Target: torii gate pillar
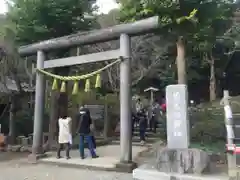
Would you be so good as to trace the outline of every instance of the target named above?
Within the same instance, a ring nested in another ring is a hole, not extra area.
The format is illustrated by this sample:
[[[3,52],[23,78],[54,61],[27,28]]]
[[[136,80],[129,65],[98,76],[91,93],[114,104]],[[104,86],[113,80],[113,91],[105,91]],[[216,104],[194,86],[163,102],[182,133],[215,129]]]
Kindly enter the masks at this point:
[[[120,65],[120,142],[121,152],[120,161],[123,162],[131,162],[132,160],[132,150],[131,119],[131,90],[130,92],[131,84],[130,70],[131,66],[131,44],[130,37],[126,34],[121,34],[120,37],[120,51],[123,59]]]
[[[38,155],[44,154],[43,153],[42,143],[43,125],[44,114],[45,94],[45,86],[44,75],[41,73],[36,73],[36,86],[35,99],[34,118],[33,137],[32,153],[29,157],[29,158],[32,162],[36,162]],[[43,69],[44,65],[45,57],[45,55],[43,51],[37,51],[37,69]]]

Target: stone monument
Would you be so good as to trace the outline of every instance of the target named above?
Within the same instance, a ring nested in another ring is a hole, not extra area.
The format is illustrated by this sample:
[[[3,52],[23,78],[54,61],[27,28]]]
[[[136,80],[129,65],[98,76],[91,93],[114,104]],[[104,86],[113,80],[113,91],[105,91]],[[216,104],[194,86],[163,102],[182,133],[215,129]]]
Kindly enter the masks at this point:
[[[166,94],[167,116],[167,147],[170,149],[185,149],[189,147],[189,122],[187,108],[188,99],[187,94],[187,87],[184,85],[168,85],[166,89]]]
[[[102,121],[102,123],[105,117],[105,106],[103,105],[94,104],[90,105],[91,104],[87,105],[89,104],[83,106],[88,109],[89,109],[92,119],[93,120],[95,120]]]
[[[172,179],[176,180],[181,179],[193,179],[188,177],[191,175],[202,174],[208,170],[210,163],[209,157],[207,153],[199,149],[193,149],[189,148],[190,142],[189,124],[188,111],[188,100],[187,85],[169,85],[166,89],[167,120],[167,146],[164,148],[159,148],[155,150],[154,162],[149,163],[142,166],[137,169],[133,171],[133,178],[138,180],[153,179]],[[146,174],[145,178],[143,172],[147,173]]]

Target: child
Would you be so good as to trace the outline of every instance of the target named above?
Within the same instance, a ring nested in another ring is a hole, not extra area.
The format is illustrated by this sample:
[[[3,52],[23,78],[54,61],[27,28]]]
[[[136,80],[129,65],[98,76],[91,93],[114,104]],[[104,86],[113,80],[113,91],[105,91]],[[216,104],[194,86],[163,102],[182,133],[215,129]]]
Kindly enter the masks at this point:
[[[59,119],[58,121],[59,129],[59,135],[58,139],[59,145],[57,152],[57,157],[58,159],[61,158],[61,154],[60,156],[61,151],[65,145],[66,151],[66,159],[70,159],[69,153],[70,151],[70,144],[72,143],[71,128],[72,119],[69,117],[68,117],[66,112],[62,112],[62,114]]]

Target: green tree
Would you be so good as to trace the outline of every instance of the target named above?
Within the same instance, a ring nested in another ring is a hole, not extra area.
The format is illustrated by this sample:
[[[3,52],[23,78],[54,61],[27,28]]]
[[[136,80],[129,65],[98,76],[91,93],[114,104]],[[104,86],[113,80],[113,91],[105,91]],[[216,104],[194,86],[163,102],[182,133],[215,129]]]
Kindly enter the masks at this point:
[[[56,1],[52,0],[11,0],[9,3],[9,11],[7,14],[8,19],[15,24],[15,30],[18,42],[25,44],[56,37],[58,37],[79,31],[88,30],[91,26],[92,21],[85,18],[85,13],[91,14],[93,9],[92,5],[93,1],[83,0],[68,0],[70,1],[60,0]]]
[[[2,19],[4,20],[1,21],[2,25],[0,37],[0,78],[1,84],[5,85],[6,91],[1,90],[2,95],[8,98],[9,100],[10,107],[9,112],[9,143],[12,144],[15,142],[15,135],[16,137],[15,128],[16,114],[19,109],[19,105],[21,101],[20,98],[24,95],[24,91],[22,87],[22,79],[26,79],[26,75],[24,71],[24,67],[19,58],[15,44],[15,35],[6,20]],[[9,84],[9,80],[10,80],[16,83],[16,89],[12,89],[11,85]]]
[[[85,14],[91,14],[94,9],[93,4],[96,1],[82,0],[56,0],[9,0],[9,11],[7,14],[7,19],[14,25],[14,29],[16,36],[16,40],[18,44],[24,45],[35,42],[48,39],[62,36],[81,31],[89,30],[94,22],[90,19],[85,19]],[[58,110],[65,109],[67,108],[68,100],[67,93],[61,93],[60,95],[56,92],[52,91],[51,94],[51,105],[50,124],[49,128],[50,134],[49,140],[51,145],[53,138],[53,136],[56,131],[56,122],[58,115]],[[48,58],[54,58],[65,55],[70,53],[69,49],[62,51],[57,51],[52,53],[48,53]],[[57,74],[66,75],[69,73],[69,68],[56,68],[52,71]],[[57,102],[61,101],[61,103]]]
[[[177,68],[178,82],[185,84],[187,80],[186,73],[186,52],[188,52],[188,57],[189,59],[197,53],[201,53],[201,59],[204,65],[207,64],[209,69],[210,78],[209,80],[210,100],[214,100],[216,97],[216,92],[215,63],[216,58],[214,52],[217,37],[223,35],[229,25],[229,20],[232,13],[233,0],[218,0],[214,1],[204,0],[181,0],[177,1],[167,0],[144,0],[140,1],[134,0],[120,0],[121,5],[121,21],[132,21],[156,15],[160,16],[160,23],[163,27],[160,33],[164,34],[170,41],[176,42],[177,56],[176,60]],[[189,14],[194,9],[198,10],[196,17],[188,21],[183,21],[182,23],[178,23],[178,18]],[[188,65],[192,63],[188,61]]]

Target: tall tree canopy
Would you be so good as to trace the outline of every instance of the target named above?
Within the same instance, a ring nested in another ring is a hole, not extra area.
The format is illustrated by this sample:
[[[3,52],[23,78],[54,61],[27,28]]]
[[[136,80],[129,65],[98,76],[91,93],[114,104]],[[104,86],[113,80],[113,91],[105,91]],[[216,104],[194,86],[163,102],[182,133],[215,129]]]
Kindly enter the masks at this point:
[[[172,42],[176,42],[177,54],[176,63],[177,65],[178,83],[186,83],[186,78],[187,70],[185,69],[186,59],[190,59],[187,62],[189,67],[196,65],[206,66],[209,70],[209,83],[210,99],[213,100],[216,98],[216,80],[215,76],[216,65],[215,60],[220,58],[215,56],[216,46],[216,39],[224,34],[231,24],[230,18],[232,15],[234,0],[217,0],[213,1],[205,0],[181,0],[177,1],[167,0],[144,0],[140,1],[136,0],[120,0],[117,2],[121,3],[121,21],[132,21],[156,15],[160,16],[160,22],[163,27],[161,33]],[[189,14],[194,9],[198,10],[196,17],[188,21],[178,22],[178,18]],[[196,56],[200,64],[190,60],[196,59]],[[188,76],[188,80],[192,78]]]
[[[15,28],[17,39],[20,43],[24,43],[24,44],[61,36],[69,34],[78,31],[83,31],[89,29],[92,21],[85,18],[84,15],[86,13],[91,14],[94,8],[92,5],[95,1],[81,0],[56,0],[11,0],[9,3],[9,11],[7,14],[8,19],[15,25]]]

